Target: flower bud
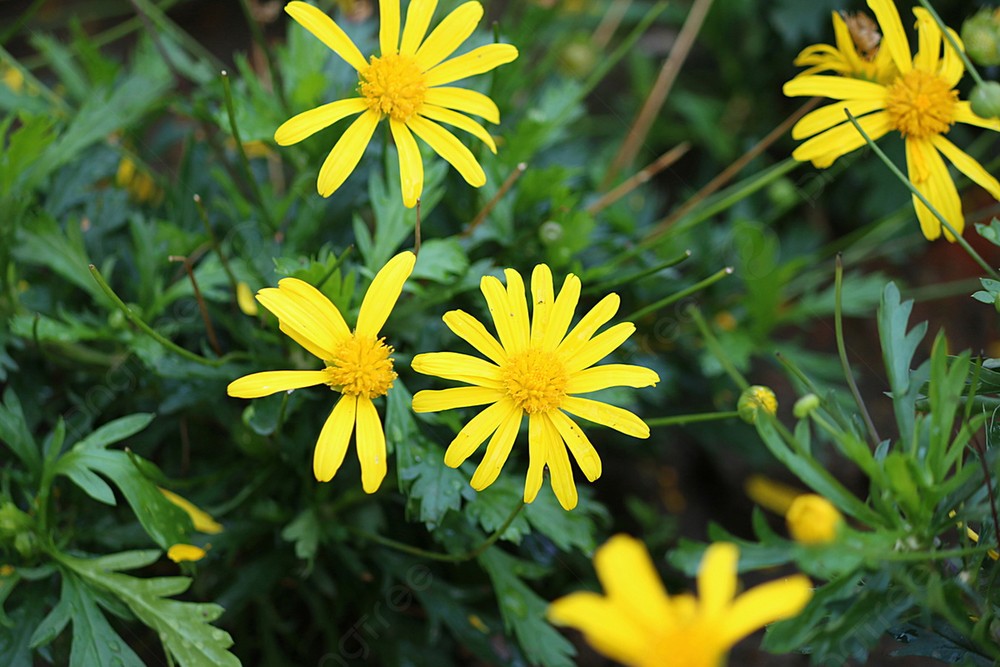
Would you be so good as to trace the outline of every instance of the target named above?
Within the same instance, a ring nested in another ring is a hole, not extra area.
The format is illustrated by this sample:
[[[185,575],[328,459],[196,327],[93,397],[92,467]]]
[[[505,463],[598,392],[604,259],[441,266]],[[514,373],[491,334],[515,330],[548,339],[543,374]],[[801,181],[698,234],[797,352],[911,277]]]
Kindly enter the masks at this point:
[[[987,81],[981,85],[977,85],[972,91],[970,97],[971,109],[977,115],[983,118],[991,118],[1000,117],[1000,82],[992,81]]]
[[[802,419],[806,418],[815,410],[820,406],[821,401],[819,397],[814,394],[807,394],[796,401],[793,407],[793,414],[798,419]]]
[[[967,55],[977,64],[984,66],[1000,65],[1000,16],[990,10],[984,9],[965,21],[961,30],[961,37],[965,47]]]
[[[740,396],[737,405],[737,411],[740,418],[750,424],[755,424],[760,409],[771,415],[776,414],[778,404],[775,394],[770,388],[758,385],[747,387]]]
[[[843,517],[833,504],[821,496],[814,494],[804,494],[799,496],[793,501],[786,514],[786,520],[790,534],[794,540],[802,544],[811,545],[827,544],[834,541],[843,522]]]

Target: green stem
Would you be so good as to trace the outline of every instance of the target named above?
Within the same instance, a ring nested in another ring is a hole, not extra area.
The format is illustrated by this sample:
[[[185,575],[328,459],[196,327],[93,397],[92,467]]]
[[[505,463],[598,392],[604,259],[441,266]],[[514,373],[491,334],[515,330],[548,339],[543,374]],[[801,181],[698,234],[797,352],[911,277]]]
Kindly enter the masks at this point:
[[[806,387],[809,392],[818,396],[822,396],[822,393],[809,377],[789,359],[778,351],[775,356],[785,369],[799,380]]]
[[[738,411],[721,411],[723,412],[699,413],[664,417],[644,420],[649,427],[668,426],[729,419],[739,417]]]
[[[928,0],[918,0],[936,22],[944,38],[962,61],[966,69],[979,86],[984,85],[984,81],[976,69],[974,65],[952,35],[950,30],[944,23]]]
[[[359,529],[349,527],[349,530],[362,537],[384,546],[416,556],[442,562],[460,563],[474,559],[489,548],[502,536],[517,517],[525,506],[525,503],[521,500],[500,527],[495,531],[483,542],[472,550],[459,554],[452,554],[430,551]]]
[[[656,311],[699,291],[708,287],[733,273],[733,267],[727,267],[693,285],[665,298],[637,310],[622,319],[625,321],[635,321],[648,314]]]
[[[706,345],[720,363],[726,372],[734,382],[741,390],[745,390],[750,386],[749,383],[736,368],[729,359],[721,345],[712,333],[697,307],[692,304],[686,310],[692,317],[704,340]]]
[[[637,281],[666,269],[677,265],[687,260],[693,253],[688,249],[678,256],[638,272],[610,279],[601,283],[597,283],[584,289],[584,294],[605,293],[611,289],[620,285],[627,284]]]
[[[950,233],[955,240],[976,263],[993,279],[1000,280],[1000,275],[985,261],[916,187],[911,182],[876,144],[860,125],[853,114],[845,108],[845,113],[849,120],[872,150],[890,170],[911,192],[935,216]]]
[[[835,282],[835,335],[838,353],[844,375],[852,395],[863,418],[872,441],[872,446],[877,446],[881,440],[854,379],[846,351],[846,346],[843,333],[842,300],[843,266],[842,257],[839,252],[836,257]]]
[[[215,367],[223,365],[227,360],[227,358],[209,359],[185,349],[167,339],[157,332],[132,311],[129,307],[113,290],[103,278],[99,271],[94,265],[90,263],[89,270],[101,289],[108,297],[123,313],[130,322],[167,349],[191,361],[204,365]]]
[[[252,38],[261,52],[266,62],[271,79],[272,89],[276,94],[279,102],[286,114],[291,113],[288,105],[280,72],[276,66],[269,49],[260,25],[253,15],[247,0],[240,0],[239,4],[251,33]]]
[[[229,265],[228,261],[212,228],[200,195],[194,194],[193,199],[213,248],[220,260],[222,266],[230,282],[234,296],[238,290],[238,282]]]
[[[234,104],[227,71],[222,69],[221,74],[223,85],[225,102],[233,136],[244,174],[253,195],[267,224],[273,230],[277,228],[266,204],[250,166],[236,120]]]

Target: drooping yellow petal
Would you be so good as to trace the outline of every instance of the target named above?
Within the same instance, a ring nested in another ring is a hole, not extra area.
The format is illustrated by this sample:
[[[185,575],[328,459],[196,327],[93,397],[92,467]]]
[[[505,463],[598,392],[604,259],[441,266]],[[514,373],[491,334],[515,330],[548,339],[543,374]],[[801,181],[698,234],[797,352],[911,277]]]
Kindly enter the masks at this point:
[[[860,132],[849,121],[840,125],[815,136],[802,144],[793,151],[792,158],[801,161],[812,161],[817,168],[828,168],[838,158],[866,144]],[[890,115],[882,110],[857,119],[859,124],[874,142],[892,129]]]
[[[423,140],[437,153],[454,167],[471,186],[480,187],[486,183],[486,176],[481,166],[473,155],[452,133],[433,121],[415,114],[406,121],[407,126],[419,137]]]
[[[546,462],[547,450],[540,413],[529,414],[528,436],[529,444],[529,465],[526,477],[523,497],[524,503],[530,503],[534,501],[542,485],[544,468]]]
[[[783,580],[766,583],[758,586],[739,596],[727,612],[725,622],[719,625],[720,639],[726,646],[731,646],[743,638],[768,624],[778,620],[794,617],[802,611],[813,595],[812,584],[806,576],[794,575]]]
[[[510,409],[509,401],[502,401],[493,404],[480,412],[463,427],[449,445],[445,453],[444,461],[447,466],[455,468],[462,464],[499,426]]]
[[[801,96],[819,96],[839,100],[858,100],[862,99],[877,100],[884,100],[886,93],[886,88],[878,83],[838,76],[822,75],[796,77],[785,83],[782,90],[785,95],[790,97]]]
[[[583,349],[597,330],[606,323],[616,314],[620,304],[620,298],[617,294],[613,293],[606,296],[587,313],[558,346],[556,351],[563,358],[570,359]]]
[[[397,148],[400,171],[401,189],[404,205],[408,208],[413,208],[421,196],[424,177],[423,165],[418,146],[416,141],[404,122],[390,118],[390,129]]]
[[[427,89],[424,99],[425,103],[447,108],[466,113],[477,115],[492,123],[496,124],[500,122],[499,110],[495,102],[489,97],[476,91],[453,87],[438,87]]]
[[[483,11],[482,5],[478,2],[465,2],[447,15],[417,50],[415,56],[418,67],[425,72],[441,62],[452,54],[474,31],[482,17]],[[428,86],[439,85],[428,82]]]
[[[319,9],[307,3],[299,1],[292,1],[285,6],[285,11],[296,21],[324,43],[339,56],[358,71],[365,69],[369,64],[353,42],[331,18]]]
[[[279,288],[282,292],[295,298],[304,309],[313,313],[319,326],[329,329],[338,343],[349,336],[351,332],[337,307],[321,292],[311,284],[296,278],[285,278],[279,281]]]
[[[501,364],[507,360],[507,354],[496,339],[488,332],[484,325],[475,318],[462,310],[454,310],[446,313],[442,319],[451,331],[474,347],[479,352],[496,363]]]
[[[729,607],[735,596],[737,585],[737,566],[739,554],[738,548],[733,544],[720,542],[712,544],[708,547],[700,564],[698,574],[698,590],[701,612],[707,617],[721,620],[722,613]]]
[[[400,54],[411,56],[415,54],[418,47],[423,40],[437,5],[437,0],[411,0],[407,11],[400,49]]]
[[[845,109],[857,118],[885,107],[884,100],[874,99],[854,99],[828,105],[807,114],[798,121],[792,129],[791,134],[794,139],[803,139],[827,130],[848,120]]]
[[[991,130],[1000,131],[1000,118],[983,118],[973,112],[971,108],[971,103],[967,101],[958,101],[955,105],[955,121]]]
[[[400,33],[400,5],[399,0],[380,0],[379,4],[380,22],[379,38],[382,57],[396,54],[398,50]]]
[[[639,417],[624,409],[604,403],[581,397],[568,396],[563,399],[562,409],[570,413],[596,423],[602,424],[630,436],[644,439],[649,437],[649,428]]]
[[[913,12],[917,20],[918,50],[913,59],[914,68],[930,73],[937,74],[941,47],[942,35],[937,24],[928,12],[923,7],[914,7]]]
[[[905,141],[908,172],[913,185],[948,222],[960,236],[964,228],[964,217],[961,210],[961,201],[953,181],[941,156],[929,140],[917,140],[910,137]],[[923,233],[928,240],[933,240],[940,236],[943,226],[940,221],[919,199],[916,195],[910,195]],[[953,234],[945,228],[944,233],[949,242],[954,240]]]
[[[500,424],[493,434],[489,442],[485,453],[470,482],[471,486],[478,491],[487,487],[495,481],[508,458],[518,433],[523,416],[523,411],[507,398],[500,402],[506,405],[506,410],[501,419]]]
[[[550,474],[550,480],[554,494],[562,507],[568,511],[574,509],[578,503],[578,493],[574,482],[572,469],[563,440],[555,426],[545,413],[538,414],[542,426],[541,430],[547,451],[546,460]]]
[[[548,266],[544,264],[537,264],[533,271],[531,278],[532,306],[532,314],[530,338],[532,346],[539,346],[548,327],[555,299],[552,275]]]
[[[503,386],[501,372],[499,367],[484,360],[464,354],[451,352],[419,353],[411,363],[411,368],[420,373],[480,386],[499,389]]]
[[[566,393],[571,394],[587,393],[613,387],[625,386],[636,388],[656,385],[660,378],[656,372],[650,369],[634,365],[618,364],[606,364],[585,369],[574,373],[570,376],[566,389]]]
[[[485,143],[494,155],[497,151],[496,144],[488,132],[479,124],[466,116],[445,108],[432,105],[425,102],[419,112],[421,116],[456,127],[473,135]]]
[[[159,491],[172,503],[183,510],[189,517],[192,521],[193,526],[196,531],[208,534],[217,534],[223,532],[223,526],[216,521],[208,513],[201,509],[185,498],[173,492],[161,487],[157,487]]]
[[[433,87],[451,83],[455,81],[490,71],[501,65],[511,62],[518,57],[518,51],[513,45],[505,44],[493,44],[484,46],[444,62],[438,65],[426,73],[425,82],[428,87]]]
[[[282,146],[293,145],[347,117],[364,111],[368,108],[364,98],[352,98],[333,102],[298,114],[285,122],[275,131],[274,138],[275,142]]]
[[[328,197],[341,186],[358,164],[371,138],[380,119],[379,114],[368,109],[354,121],[333,147],[322,165],[317,182],[317,190],[321,196]]]
[[[228,385],[227,392],[229,396],[246,399],[264,397],[281,391],[285,391],[313,386],[325,383],[327,378],[326,371],[268,371],[255,373],[239,378]]]
[[[492,276],[484,276],[480,282],[480,288],[485,298],[501,344],[508,354],[515,354],[524,348],[518,346],[519,339],[514,324],[515,313],[509,303],[507,291],[498,279]]]
[[[345,457],[350,440],[355,427],[358,397],[354,395],[343,395],[339,400],[328,417],[321,431],[315,448],[313,460],[314,476],[319,482],[327,482],[331,480],[339,469]]]
[[[207,554],[206,550],[200,547],[189,544],[179,543],[171,546],[167,551],[167,555],[169,559],[176,563],[200,561]]]
[[[547,413],[547,417],[551,420],[587,479],[592,482],[599,478],[602,472],[602,464],[598,453],[585,434],[574,421],[559,410],[554,410]]]
[[[359,312],[356,330],[358,336],[376,337],[390,314],[400,295],[405,282],[412,272],[417,257],[411,251],[404,251],[393,257],[376,275],[364,298]]]
[[[639,665],[644,658],[649,658],[649,638],[645,631],[608,598],[589,592],[579,592],[558,599],[549,606],[547,616],[552,623],[576,628],[582,632],[587,642],[598,651],[612,659],[625,665]]]
[[[931,143],[957,168],[971,180],[987,191],[996,199],[1000,199],[1000,182],[985,169],[980,163],[956,146],[942,135],[935,135],[930,138]]]
[[[362,485],[365,492],[371,494],[377,491],[387,472],[386,449],[385,437],[380,418],[371,399],[365,396],[358,396],[357,401],[357,433],[356,437],[358,458],[360,463],[362,476]]]
[[[543,334],[541,348],[550,351],[555,350],[564,337],[569,326],[572,321],[581,291],[581,282],[578,277],[568,273],[553,306],[547,329]]]
[[[632,621],[641,627],[647,637],[654,636],[662,630],[671,618],[670,601],[646,548],[640,540],[618,533],[594,553],[594,565],[599,579],[607,595],[618,607],[627,611]]]
[[[481,387],[461,387],[441,390],[421,390],[413,397],[412,408],[417,413],[436,412],[459,408],[477,406],[495,402],[500,400],[504,397],[504,393],[496,389]]]
[[[530,324],[524,283],[520,274],[513,269],[507,268],[504,272],[506,280],[507,300],[511,310],[512,318],[512,328],[516,341],[510,351],[525,349],[528,345],[530,338]]]
[[[868,5],[874,13],[883,35],[880,45],[880,49],[886,49],[890,52],[893,61],[901,74],[907,74],[912,68],[911,53],[908,40],[898,11],[893,0],[868,0]]]

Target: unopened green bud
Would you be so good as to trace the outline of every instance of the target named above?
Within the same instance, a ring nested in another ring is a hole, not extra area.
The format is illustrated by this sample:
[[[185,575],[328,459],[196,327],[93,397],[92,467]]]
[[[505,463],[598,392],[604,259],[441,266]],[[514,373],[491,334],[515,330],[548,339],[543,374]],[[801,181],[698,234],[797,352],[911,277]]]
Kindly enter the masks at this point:
[[[1000,82],[993,81],[989,81],[974,87],[970,96],[971,109],[977,115],[983,118],[991,118],[1000,117]]]
[[[995,12],[985,9],[964,21],[961,31],[961,36],[968,56],[977,64],[984,66],[1000,65],[1000,19]]]
[[[597,54],[589,42],[575,42],[568,45],[561,54],[559,62],[564,73],[570,76],[580,78],[588,74],[594,69],[597,58]]]
[[[796,401],[793,407],[793,414],[798,419],[802,419],[806,418],[815,410],[820,406],[821,401],[819,397],[814,394],[807,394]]]
[[[563,226],[558,222],[549,220],[545,222],[539,227],[538,234],[542,243],[546,245],[551,245],[556,243],[562,239],[564,232]]]
[[[740,418],[751,425],[756,422],[758,413],[762,410],[767,413],[772,415],[776,414],[778,404],[775,394],[770,388],[754,384],[743,391],[739,398],[737,405],[737,411]]]

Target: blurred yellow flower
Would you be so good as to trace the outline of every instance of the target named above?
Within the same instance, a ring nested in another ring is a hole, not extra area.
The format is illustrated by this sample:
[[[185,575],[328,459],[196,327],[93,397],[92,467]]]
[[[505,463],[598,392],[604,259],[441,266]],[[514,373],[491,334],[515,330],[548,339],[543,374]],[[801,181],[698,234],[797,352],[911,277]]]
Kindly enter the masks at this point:
[[[163,193],[149,173],[139,169],[134,161],[124,155],[120,161],[116,176],[116,184],[125,189],[134,200],[141,203],[157,203],[162,199]]]
[[[223,526],[217,522],[207,513],[186,499],[179,495],[161,487],[158,487],[160,492],[173,504],[185,511],[191,519],[195,529],[200,532],[210,534],[217,534],[223,531]]]
[[[15,568],[8,564],[0,565],[0,577],[6,577],[11,575],[15,573]]]
[[[718,543],[710,545],[705,553],[697,576],[699,599],[690,594],[668,596],[643,543],[624,534],[613,537],[595,553],[594,564],[605,593],[578,592],[555,601],[549,606],[548,617],[553,623],[579,628],[590,645],[605,655],[629,667],[719,667],[730,649],[740,640],[769,623],[798,615],[813,596],[809,578],[799,575],[760,585],[736,597],[738,549],[734,544]]]
[[[6,63],[0,63],[0,81],[12,91],[19,94],[24,86],[24,77],[20,70]]]
[[[480,2],[466,2],[446,16],[431,34],[424,39],[438,0],[410,0],[405,23],[400,36],[400,0],[385,0],[380,3],[380,55],[366,60],[355,44],[331,18],[312,5],[297,1],[288,3],[285,12],[358,71],[360,96],[329,103],[294,116],[275,130],[275,141],[282,146],[294,144],[348,116],[361,114],[342,135],[328,155],[318,175],[317,190],[325,198],[338,189],[357,166],[379,122],[386,118],[397,148],[404,205],[414,207],[423,188],[423,164],[414,133],[454,167],[471,186],[479,187],[486,183],[485,173],[471,152],[453,134],[438,123],[449,124],[482,140],[494,154],[497,147],[486,129],[464,114],[475,114],[492,123],[499,123],[499,109],[489,97],[474,91],[443,85],[492,70],[517,58],[517,48],[508,44],[488,44],[446,61],[474,31],[484,13]]]
[[[193,545],[180,543],[172,546],[168,549],[167,554],[168,558],[176,563],[197,561],[202,559],[207,553],[206,549]]]
[[[237,284],[236,297],[238,306],[243,313],[249,316],[256,316],[259,311],[257,303],[254,299],[250,288],[246,283],[241,281]]]
[[[852,15],[845,12],[832,12],[836,45],[822,44],[811,45],[802,50],[796,58],[793,64],[808,67],[797,76],[809,76],[824,72],[833,72],[843,76],[877,82],[883,84],[891,83],[898,74],[888,49],[879,48],[881,35],[875,23],[866,15],[860,12]]]
[[[566,447],[590,482],[601,475],[601,461],[596,449],[568,413],[602,424],[633,437],[648,438],[650,428],[632,412],[577,395],[616,386],[641,387],[656,385],[660,377],[652,370],[634,365],[614,364],[593,366],[621,345],[636,330],[632,323],[621,323],[593,335],[616,314],[620,301],[615,293],[604,298],[567,334],[581,292],[581,281],[573,274],[568,275],[557,298],[554,293],[552,275],[547,265],[538,264],[531,275],[532,315],[530,322],[524,284],[518,271],[506,269],[507,288],[494,276],[485,276],[480,283],[500,340],[495,339],[480,322],[460,309],[444,314],[444,324],[492,362],[464,354],[443,352],[416,355],[411,364],[414,371],[467,383],[475,386],[418,392],[413,399],[413,410],[419,413],[490,404],[460,430],[446,451],[445,464],[457,468],[492,434],[484,456],[470,483],[478,491],[494,482],[510,453],[525,413],[528,417],[529,463],[523,501],[532,503],[541,487],[544,467],[548,466],[553,489],[561,505],[568,510],[576,507],[578,496]]]
[[[785,84],[783,90],[787,96],[827,96],[839,101],[807,114],[792,129],[793,139],[806,139],[791,155],[797,160],[810,161],[818,168],[827,168],[839,157],[866,144],[863,137],[847,119],[845,109],[853,115],[873,141],[895,129],[905,140],[907,170],[914,187],[921,192],[960,235],[964,227],[960,196],[942,155],[971,180],[985,189],[995,198],[1000,199],[1000,182],[985,170],[982,165],[946,138],[955,123],[963,123],[1000,132],[1000,119],[984,119],[973,112],[968,101],[960,100],[956,87],[964,72],[963,62],[943,37],[941,30],[927,11],[919,7],[913,9],[917,22],[920,50],[913,56],[897,9],[891,0],[867,0],[884,34],[879,51],[888,51],[898,72],[891,81],[877,82],[823,75],[798,76]],[[913,195],[913,204],[924,235],[929,241],[938,238],[942,231],[941,222]],[[949,29],[949,34],[961,45],[958,35]],[[954,241],[952,233],[945,228],[946,239]]]
[[[259,372],[237,379],[228,386],[228,395],[240,398],[257,398],[284,391],[324,384],[342,394],[325,423],[314,451],[314,473],[317,480],[324,482],[331,480],[343,462],[352,435],[357,429],[357,448],[364,491],[374,494],[387,472],[386,446],[383,428],[372,399],[386,395],[397,375],[393,370],[392,348],[377,336],[390,314],[415,263],[415,254],[407,251],[396,255],[376,274],[361,305],[355,330],[351,332],[338,309],[316,288],[296,278],[281,279],[278,288],[264,288],[257,293],[258,302],[278,317],[280,330],[325,363],[323,370],[296,370]]]
[[[789,532],[794,540],[802,544],[811,545],[827,544],[836,540],[839,531],[844,522],[843,516],[831,502],[820,495],[807,493],[797,496],[791,503],[786,513],[786,520]]]

